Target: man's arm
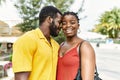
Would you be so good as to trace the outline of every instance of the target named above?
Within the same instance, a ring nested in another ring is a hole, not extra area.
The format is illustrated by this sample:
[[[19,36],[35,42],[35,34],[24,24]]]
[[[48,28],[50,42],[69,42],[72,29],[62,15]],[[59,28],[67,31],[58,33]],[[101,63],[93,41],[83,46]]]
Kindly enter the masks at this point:
[[[31,72],[19,72],[15,73],[15,80],[28,80],[30,73]]]

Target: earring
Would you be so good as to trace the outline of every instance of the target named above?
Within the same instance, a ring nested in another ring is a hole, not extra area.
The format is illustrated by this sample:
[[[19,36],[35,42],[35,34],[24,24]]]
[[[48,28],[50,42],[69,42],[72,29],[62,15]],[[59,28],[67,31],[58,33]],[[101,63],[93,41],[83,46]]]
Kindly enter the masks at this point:
[[[77,32],[80,33],[81,31],[82,30],[78,29]]]

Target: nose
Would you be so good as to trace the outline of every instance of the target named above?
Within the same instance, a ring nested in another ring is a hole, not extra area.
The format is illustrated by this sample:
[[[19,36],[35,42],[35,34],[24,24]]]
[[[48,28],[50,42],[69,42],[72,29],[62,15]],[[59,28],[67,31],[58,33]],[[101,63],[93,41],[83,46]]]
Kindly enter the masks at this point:
[[[70,27],[72,25],[69,23],[67,23],[66,27]]]

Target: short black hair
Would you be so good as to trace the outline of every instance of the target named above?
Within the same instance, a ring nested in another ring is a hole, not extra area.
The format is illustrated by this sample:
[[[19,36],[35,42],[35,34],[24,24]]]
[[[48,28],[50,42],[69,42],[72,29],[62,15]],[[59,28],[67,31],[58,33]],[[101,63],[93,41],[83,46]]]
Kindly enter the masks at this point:
[[[46,6],[42,8],[40,13],[39,16],[39,25],[41,25],[45,20],[49,15],[51,18],[56,18],[57,14],[58,13],[62,15],[62,13],[56,8],[52,6]]]
[[[71,15],[75,16],[79,24],[79,20],[80,20],[77,14],[78,13],[72,12],[66,11],[68,12],[64,12],[63,17],[67,15]]]

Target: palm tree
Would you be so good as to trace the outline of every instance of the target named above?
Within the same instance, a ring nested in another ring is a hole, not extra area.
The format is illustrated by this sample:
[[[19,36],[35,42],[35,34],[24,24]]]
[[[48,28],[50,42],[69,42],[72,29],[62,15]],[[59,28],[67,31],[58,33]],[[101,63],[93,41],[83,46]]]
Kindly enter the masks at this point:
[[[99,22],[101,23],[97,24],[96,28],[98,28],[98,26],[102,28],[102,29],[106,29],[103,31],[108,31],[106,33],[109,37],[110,38],[117,38],[120,30],[120,9],[114,8],[110,11],[107,11],[103,14],[101,16],[99,20]]]

